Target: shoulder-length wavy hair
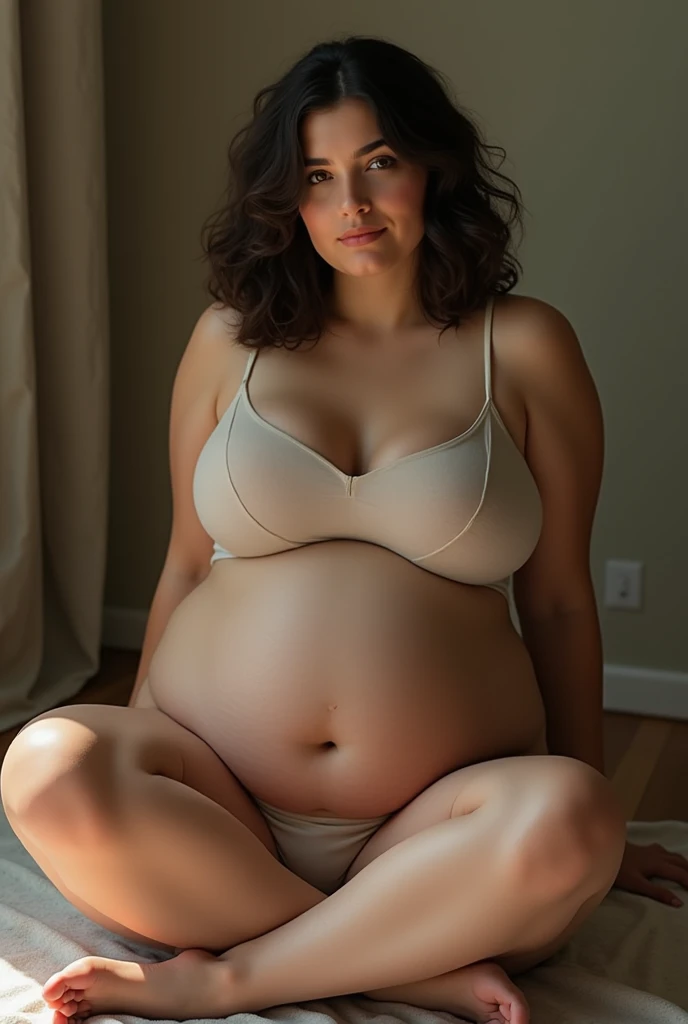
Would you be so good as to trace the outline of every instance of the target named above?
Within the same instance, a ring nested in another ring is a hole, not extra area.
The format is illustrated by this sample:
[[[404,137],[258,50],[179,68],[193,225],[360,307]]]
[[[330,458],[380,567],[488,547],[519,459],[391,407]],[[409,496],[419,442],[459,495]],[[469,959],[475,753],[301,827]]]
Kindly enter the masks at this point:
[[[305,174],[299,129],[309,112],[330,109],[345,97],[366,100],[377,117],[382,136],[402,158],[428,168],[424,210],[425,232],[420,244],[418,294],[426,318],[446,330],[460,325],[462,316],[483,307],[492,293],[506,293],[517,284],[522,266],[510,250],[512,239],[511,226],[517,222],[523,234],[521,192],[511,180],[490,166],[490,150],[506,155],[503,149],[486,145],[475,122],[449,98],[442,74],[405,49],[379,38],[352,36],[315,45],[275,83],[262,88],[254,99],[252,120],[234,136],[228,148],[229,176],[223,207],[205,221],[201,230],[202,259],[210,264],[206,288],[216,301],[241,315],[234,339],[249,347],[299,347],[304,340],[319,340],[326,326],[326,303],[335,271],[314,248],[299,212]]]

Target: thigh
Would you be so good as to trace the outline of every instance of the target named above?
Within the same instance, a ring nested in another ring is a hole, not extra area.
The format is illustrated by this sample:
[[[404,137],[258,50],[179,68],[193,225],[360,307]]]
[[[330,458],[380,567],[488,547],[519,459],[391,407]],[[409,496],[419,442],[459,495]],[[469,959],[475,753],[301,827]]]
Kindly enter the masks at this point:
[[[527,971],[551,958],[562,950],[601,903],[611,888],[611,883],[606,883],[580,905],[580,898],[576,893],[569,897],[570,911],[573,915],[568,924],[560,933],[546,943],[536,947],[508,953],[489,958],[495,963],[500,966],[512,977]]]
[[[43,873],[72,906],[100,926],[119,936],[160,949],[166,952],[175,953],[179,948],[147,938],[135,931],[127,928],[119,922],[114,920],[89,904],[79,896],[69,889],[55,867],[54,857],[50,857],[49,852],[41,848],[33,837],[29,837],[15,818],[10,824],[18,839]]]
[[[476,763],[447,774],[429,786],[393,815],[373,834],[349,868],[347,881],[374,859],[393,846],[426,828],[452,818],[471,813],[479,808],[488,808],[500,819],[506,844],[511,834],[521,834],[526,827],[533,829],[547,816],[551,820],[545,832],[550,836],[559,832],[551,824],[555,819],[563,825],[575,808],[584,807],[592,812],[597,805],[602,809],[602,813],[623,823],[623,818],[611,785],[605,777],[584,762],[571,758],[547,754],[509,757]],[[543,849],[543,862],[548,859]]]
[[[137,770],[164,775],[193,788],[224,808],[249,828],[274,856],[278,856],[274,840],[265,819],[249,793],[227,766],[206,742],[155,707],[125,707],[95,704],[75,704],[47,711],[26,724],[10,744],[4,759],[0,781],[3,802],[10,820],[30,819],[33,807],[40,815],[40,808],[50,804],[59,787],[64,785],[84,793],[92,792],[94,787],[113,784],[113,775],[120,771]]]

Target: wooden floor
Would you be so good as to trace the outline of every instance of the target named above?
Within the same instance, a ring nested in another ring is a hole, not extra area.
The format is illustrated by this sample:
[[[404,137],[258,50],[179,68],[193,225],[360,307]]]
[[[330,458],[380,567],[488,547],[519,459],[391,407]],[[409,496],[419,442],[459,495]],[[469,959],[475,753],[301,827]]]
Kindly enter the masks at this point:
[[[623,804],[628,821],[680,820],[688,823],[688,787],[684,784],[688,776],[688,723],[657,718],[643,718],[638,716],[604,712],[605,743],[605,774],[612,782]],[[103,649],[100,671],[75,697],[61,704],[96,703],[126,706],[132,689],[138,665],[139,652]],[[0,765],[10,743],[22,726],[18,726],[0,735]]]

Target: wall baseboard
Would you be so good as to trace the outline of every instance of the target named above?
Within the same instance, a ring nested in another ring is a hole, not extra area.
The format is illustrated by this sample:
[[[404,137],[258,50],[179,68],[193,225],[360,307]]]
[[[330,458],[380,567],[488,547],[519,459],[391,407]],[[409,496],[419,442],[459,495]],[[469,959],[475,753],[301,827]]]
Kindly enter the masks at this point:
[[[688,672],[671,671],[641,667],[606,664],[604,670],[604,709],[609,711],[681,720],[688,720]],[[103,646],[131,650],[141,650],[149,612],[145,609],[133,609],[105,607],[103,618]]]
[[[688,720],[688,672],[682,672],[631,666],[606,664],[604,670],[604,706],[605,710],[671,719]]]

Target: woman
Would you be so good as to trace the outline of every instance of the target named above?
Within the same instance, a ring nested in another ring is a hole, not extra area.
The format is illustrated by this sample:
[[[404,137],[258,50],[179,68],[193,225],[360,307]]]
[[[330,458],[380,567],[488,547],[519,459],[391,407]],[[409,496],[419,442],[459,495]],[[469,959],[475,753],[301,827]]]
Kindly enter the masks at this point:
[[[20,840],[68,900],[107,929],[179,954],[153,966],[87,957],[51,977],[43,990],[57,1021],[111,1010],[160,1017],[217,1016],[351,993],[439,1008],[479,1021],[528,1021],[527,1001],[509,978],[558,951],[619,879],[626,848],[624,816],[602,771],[600,639],[589,569],[589,543],[602,466],[602,424],[596,392],[569,321],[544,301],[508,295],[518,279],[508,226],[521,215],[517,199],[493,182],[477,129],[449,100],[430,68],[390,42],[358,37],[316,46],[276,84],[259,93],[252,122],[230,148],[232,196],[206,237],[214,302],[200,317],[177,371],[169,424],[174,523],[129,707],[77,705],[46,712],[24,727],[9,749],[2,775],[4,807]],[[524,640],[512,625],[508,599],[511,574]]]

